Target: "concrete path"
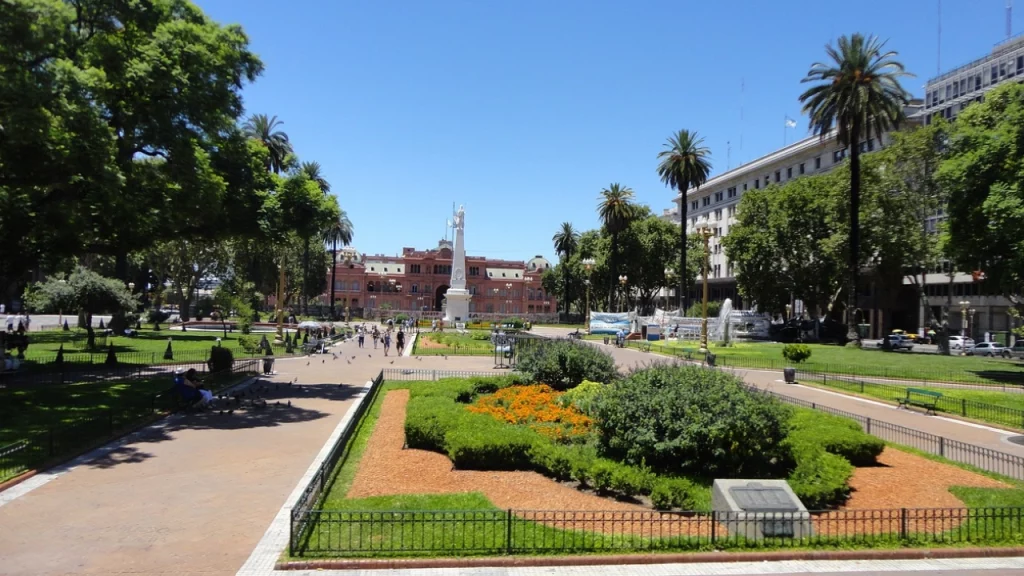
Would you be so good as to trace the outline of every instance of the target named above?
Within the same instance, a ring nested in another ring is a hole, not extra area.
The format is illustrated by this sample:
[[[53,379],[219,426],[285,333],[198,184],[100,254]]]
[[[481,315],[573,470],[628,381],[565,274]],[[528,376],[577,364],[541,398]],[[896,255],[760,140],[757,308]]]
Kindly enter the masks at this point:
[[[65,473],[45,474],[5,493],[0,505],[0,575],[93,574],[235,574],[250,555],[281,506],[352,403],[356,393],[383,368],[458,369],[484,370],[494,366],[490,358],[384,357],[382,349],[358,349],[355,341],[337,346],[338,360],[329,355],[277,361],[278,374],[256,383],[270,404],[266,409],[239,409],[232,415],[213,413],[176,415],[136,432],[111,450],[94,452]]]

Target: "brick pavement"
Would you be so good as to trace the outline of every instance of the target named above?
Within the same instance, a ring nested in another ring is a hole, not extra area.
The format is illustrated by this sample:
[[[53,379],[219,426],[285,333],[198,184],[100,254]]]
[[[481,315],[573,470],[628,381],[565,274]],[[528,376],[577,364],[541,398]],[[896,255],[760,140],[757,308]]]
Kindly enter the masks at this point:
[[[92,459],[20,497],[0,505],[0,575],[89,574],[235,574],[250,555],[282,505],[353,402],[365,382],[385,367],[487,369],[494,365],[490,358],[385,358],[382,350],[358,350],[354,342],[338,345],[339,360],[329,356],[277,360],[278,374],[258,385],[281,386],[266,393],[271,405],[262,410],[240,409],[232,415],[214,413],[174,415],[130,436],[109,454]],[[299,387],[283,385],[296,380]]]

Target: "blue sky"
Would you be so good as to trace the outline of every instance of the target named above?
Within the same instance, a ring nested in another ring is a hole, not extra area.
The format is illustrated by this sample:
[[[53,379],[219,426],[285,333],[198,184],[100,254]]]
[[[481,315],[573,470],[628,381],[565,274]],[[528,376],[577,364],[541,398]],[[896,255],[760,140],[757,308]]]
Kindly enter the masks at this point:
[[[660,213],[674,195],[657,179],[656,155],[668,134],[683,127],[699,131],[711,150],[715,174],[782,146],[785,115],[799,120],[788,141],[806,135],[807,124],[797,100],[808,65],[824,57],[823,46],[839,35],[860,31],[885,37],[912,74],[904,87],[921,98],[925,81],[937,72],[937,0],[863,0],[856,2],[737,0],[730,1],[458,0],[319,0],[197,0],[214,20],[241,24],[267,68],[263,76],[243,91],[247,110],[279,116],[301,159],[319,161],[355,228],[355,245],[361,252],[395,254],[404,246],[431,247],[443,236],[453,202],[466,204],[468,252],[495,258],[524,259],[540,253],[554,260],[550,238],[564,220],[583,230],[598,226],[595,210],[599,190],[615,181],[634,188],[638,200]],[[941,65],[946,70],[987,54],[1005,35],[1005,0],[947,0],[943,3]],[[1021,30],[1023,5],[1014,16],[1014,32]]]

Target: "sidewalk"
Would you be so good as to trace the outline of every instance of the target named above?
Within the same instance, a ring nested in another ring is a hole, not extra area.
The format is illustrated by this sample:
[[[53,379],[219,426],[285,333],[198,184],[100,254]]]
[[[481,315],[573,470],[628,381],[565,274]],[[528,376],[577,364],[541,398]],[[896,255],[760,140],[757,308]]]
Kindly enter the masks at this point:
[[[254,385],[270,387],[264,394],[270,406],[261,410],[240,409],[232,415],[213,413],[174,415],[136,433],[116,444],[108,454],[93,452],[69,470],[44,473],[7,492],[0,505],[0,575],[83,574],[235,574],[249,556],[282,505],[365,384],[383,368],[464,369],[491,369],[491,358],[437,358],[383,357],[383,349],[358,349],[355,341],[334,347],[339,359],[326,355],[277,361],[278,374]],[[11,494],[52,478],[48,482],[10,501]]]

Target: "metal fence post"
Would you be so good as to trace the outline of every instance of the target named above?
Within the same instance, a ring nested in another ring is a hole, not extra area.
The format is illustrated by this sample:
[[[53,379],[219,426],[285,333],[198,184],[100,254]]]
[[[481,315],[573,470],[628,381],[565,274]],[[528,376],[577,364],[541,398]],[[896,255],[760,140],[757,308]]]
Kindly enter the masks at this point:
[[[512,509],[507,509],[506,516],[506,554],[510,556],[513,552],[512,532]]]
[[[871,433],[871,419],[869,416],[866,420],[866,433],[870,435]]]
[[[902,540],[906,540],[908,536],[908,525],[907,508],[901,508],[900,521],[900,537]]]
[[[712,510],[711,515],[711,521],[710,538],[712,543],[716,542],[717,536],[717,511]]]
[[[939,437],[939,455],[944,457],[945,455],[945,438],[943,437]]]
[[[961,401],[962,406],[961,410],[962,412],[962,416],[965,417],[967,416],[967,402],[966,398],[962,398]]]

